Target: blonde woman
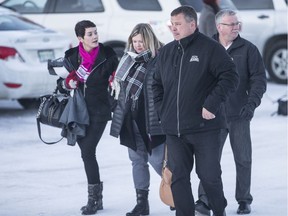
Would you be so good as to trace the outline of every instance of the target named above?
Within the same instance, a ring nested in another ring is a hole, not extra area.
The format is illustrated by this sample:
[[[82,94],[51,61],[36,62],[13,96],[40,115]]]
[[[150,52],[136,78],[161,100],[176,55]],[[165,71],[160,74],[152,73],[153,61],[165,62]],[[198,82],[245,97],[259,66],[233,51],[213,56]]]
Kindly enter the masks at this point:
[[[137,200],[137,205],[125,216],[132,216],[149,215],[148,193],[150,183],[149,162],[157,173],[161,175],[162,166],[164,154],[164,147],[165,137],[162,132],[154,107],[152,91],[152,78],[155,68],[156,56],[159,50],[163,45],[156,37],[150,25],[144,23],[140,23],[134,27],[128,39],[126,52],[121,59],[116,72],[112,87],[115,91],[115,98],[119,100],[114,112],[111,127],[110,134],[115,137],[120,136],[120,144],[128,147],[128,151],[129,157],[132,163],[132,173]]]

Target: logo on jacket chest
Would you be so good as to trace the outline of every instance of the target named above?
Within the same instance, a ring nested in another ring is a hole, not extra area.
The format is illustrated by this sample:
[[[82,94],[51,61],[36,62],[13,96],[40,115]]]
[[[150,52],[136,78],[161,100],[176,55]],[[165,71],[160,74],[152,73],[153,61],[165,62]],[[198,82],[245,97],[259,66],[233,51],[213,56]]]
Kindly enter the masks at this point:
[[[192,55],[189,62],[199,62],[199,57],[196,55]]]

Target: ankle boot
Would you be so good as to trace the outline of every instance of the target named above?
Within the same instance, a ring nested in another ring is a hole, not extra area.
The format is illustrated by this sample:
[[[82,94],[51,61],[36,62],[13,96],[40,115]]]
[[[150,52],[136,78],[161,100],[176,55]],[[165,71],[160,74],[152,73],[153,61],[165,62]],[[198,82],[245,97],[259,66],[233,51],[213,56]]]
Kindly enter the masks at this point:
[[[126,213],[126,216],[134,216],[149,215],[149,208],[148,195],[148,191],[144,190],[136,189],[137,204],[131,212]]]
[[[89,184],[88,187],[88,200],[87,205],[82,207],[81,209],[82,213],[82,215],[87,215],[96,214],[97,212],[97,210],[102,210],[103,208],[103,203],[102,199],[103,197],[102,193],[103,189],[103,182],[102,182],[98,184]]]
[[[98,198],[97,203],[97,210],[103,210],[103,182],[100,182],[100,189],[97,195],[97,200]]]

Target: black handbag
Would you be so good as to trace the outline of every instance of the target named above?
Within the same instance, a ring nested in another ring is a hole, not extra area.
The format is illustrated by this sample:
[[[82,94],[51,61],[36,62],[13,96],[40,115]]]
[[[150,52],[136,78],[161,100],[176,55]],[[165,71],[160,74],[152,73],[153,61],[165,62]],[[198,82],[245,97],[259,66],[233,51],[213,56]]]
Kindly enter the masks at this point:
[[[61,128],[62,128],[63,124],[59,122],[59,120],[68,101],[69,96],[65,94],[63,94],[57,93],[57,89],[53,94],[41,96],[40,99],[40,104],[36,117],[38,132],[39,137],[44,143],[49,144],[53,144],[57,143],[63,139],[63,137],[57,141],[53,142],[47,142],[42,139],[41,134],[41,128],[40,123],[54,127]]]

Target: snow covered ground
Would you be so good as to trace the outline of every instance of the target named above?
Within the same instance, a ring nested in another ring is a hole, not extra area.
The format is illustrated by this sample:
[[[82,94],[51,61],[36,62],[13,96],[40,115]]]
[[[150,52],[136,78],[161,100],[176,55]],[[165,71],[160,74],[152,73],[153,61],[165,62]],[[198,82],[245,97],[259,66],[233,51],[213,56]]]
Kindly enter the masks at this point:
[[[80,207],[86,203],[87,196],[86,191],[86,180],[78,146],[68,146],[64,140],[57,144],[50,146],[41,142],[38,137],[35,119],[36,110],[23,110],[16,102],[0,101],[0,216],[73,216],[80,215]],[[251,124],[253,148],[252,194],[254,198],[251,215],[258,216],[287,216],[287,117],[270,114],[277,110],[277,103],[271,103],[287,92],[287,86],[269,83],[267,92],[264,96],[261,105],[257,110]],[[100,166],[101,177],[104,183],[104,210],[98,211],[97,215],[114,216],[123,216],[135,206],[135,194],[132,181],[131,167],[126,148],[119,145],[119,140],[109,136],[109,124],[98,148],[97,155]],[[228,201],[226,211],[228,216],[236,215],[237,204],[234,198],[235,184],[235,167],[228,139],[223,151],[222,162],[223,178],[225,194]],[[158,193],[160,178],[151,168],[151,183],[149,200],[150,204],[151,216],[173,216],[176,212],[171,212],[168,207],[161,203]],[[50,141],[58,139],[60,130],[43,126],[43,138]],[[191,176],[194,195],[197,195],[198,178],[193,171]]]

